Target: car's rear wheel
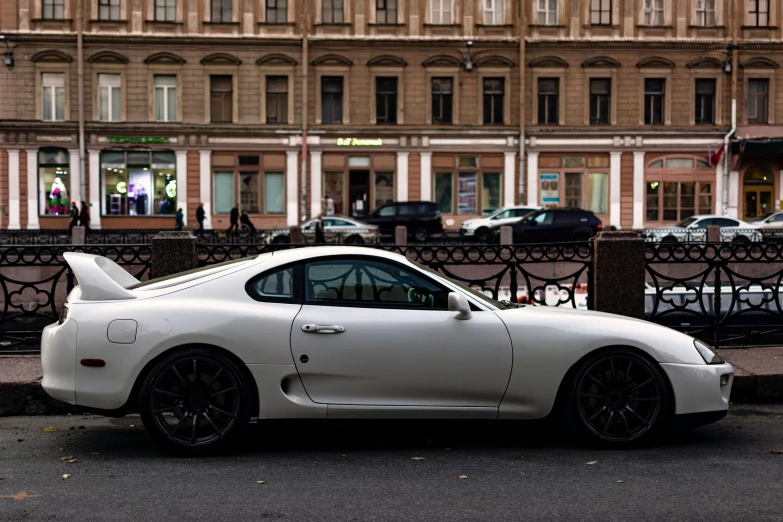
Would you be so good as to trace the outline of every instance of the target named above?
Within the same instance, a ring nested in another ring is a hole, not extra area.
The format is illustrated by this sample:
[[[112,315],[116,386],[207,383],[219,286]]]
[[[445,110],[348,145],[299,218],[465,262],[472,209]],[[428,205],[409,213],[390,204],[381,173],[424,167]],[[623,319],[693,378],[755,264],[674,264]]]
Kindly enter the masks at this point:
[[[202,348],[189,348],[165,357],[154,366],[142,384],[139,397],[139,410],[146,429],[159,442],[168,448],[190,454],[198,454],[232,447],[248,426],[250,412],[250,386],[240,368],[229,358],[217,352]]]
[[[671,244],[678,243],[679,241],[676,237],[672,236],[665,236],[661,241],[661,243],[666,243]]]
[[[414,230],[414,237],[416,241],[420,242],[424,242],[428,239],[429,235],[425,227],[421,226],[417,226]]]
[[[347,237],[345,241],[346,246],[347,245],[360,245],[364,244],[364,241],[361,236],[357,235],[352,235],[348,237]]]
[[[746,244],[750,243],[750,239],[746,236],[742,235],[738,235],[733,238],[732,243],[737,244]]]
[[[599,353],[585,360],[574,374],[565,414],[572,429],[593,442],[611,445],[626,445],[648,439],[663,428],[668,421],[670,413],[670,397],[665,377],[656,362],[631,350],[617,349],[611,351]]]
[[[489,240],[489,229],[485,227],[481,227],[475,231],[475,239],[477,243],[483,244],[487,244]]]

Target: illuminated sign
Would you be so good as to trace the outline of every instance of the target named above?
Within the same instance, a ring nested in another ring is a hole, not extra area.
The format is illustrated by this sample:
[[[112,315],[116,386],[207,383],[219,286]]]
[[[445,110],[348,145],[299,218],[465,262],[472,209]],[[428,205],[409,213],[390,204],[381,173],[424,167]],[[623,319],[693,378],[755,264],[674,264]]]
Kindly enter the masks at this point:
[[[383,146],[383,140],[380,138],[370,139],[348,138],[337,138],[337,146],[363,147],[372,146]]]
[[[170,138],[163,136],[107,136],[106,138],[109,143],[116,144],[170,144]]]

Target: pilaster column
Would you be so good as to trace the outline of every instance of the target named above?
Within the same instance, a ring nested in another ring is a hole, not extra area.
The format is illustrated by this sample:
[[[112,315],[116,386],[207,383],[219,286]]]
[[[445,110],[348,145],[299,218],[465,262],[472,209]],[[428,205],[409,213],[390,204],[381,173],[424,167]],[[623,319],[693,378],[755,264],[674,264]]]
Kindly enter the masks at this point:
[[[295,226],[299,223],[298,198],[298,151],[286,151],[286,204],[287,226]]]
[[[727,213],[728,217],[739,219],[739,214],[738,207],[740,187],[739,178],[739,171],[731,171],[729,177],[729,197]]]
[[[421,174],[420,173],[421,194],[421,201],[432,201],[432,152],[420,152]]]
[[[8,167],[9,215],[8,230],[18,230],[21,228],[20,221],[20,192],[19,149],[8,149]]]
[[[89,189],[90,221],[89,226],[93,229],[101,229],[101,203],[103,191],[101,185],[100,150],[94,149],[88,150],[89,158],[89,182],[88,180]]]
[[[397,152],[397,164],[396,187],[396,201],[402,202],[408,200],[409,170],[409,152]]]
[[[70,201],[76,203],[80,209],[82,199],[80,179],[81,180],[79,149],[68,149],[69,157],[69,170],[70,182],[69,191]]]
[[[199,179],[200,203],[202,201],[205,214],[205,228],[211,228],[212,207],[211,172],[211,150],[199,150]]]
[[[187,184],[188,179],[187,164],[187,150],[175,150],[176,158],[176,193],[177,209],[181,208],[183,210],[184,218],[184,223],[187,224],[188,211],[187,204],[188,187]]]
[[[644,210],[645,200],[644,191],[645,187],[644,182],[644,166],[645,151],[634,151],[633,190],[633,212],[632,229],[640,229],[644,228]]]
[[[504,159],[503,190],[503,196],[502,205],[506,207],[514,205],[515,197],[515,177],[516,165],[515,160],[516,156],[516,152],[504,152]]]
[[[311,171],[310,184],[311,209],[309,217],[314,218],[320,215],[322,211],[323,188],[322,185],[322,151],[310,151],[310,167]]]
[[[610,201],[610,225],[620,229],[621,227],[621,161],[622,151],[611,151],[610,154],[609,197]]]
[[[527,154],[527,200],[526,204],[529,206],[538,206],[538,167],[539,151],[529,151]]]
[[[37,171],[37,149],[26,149],[27,163],[27,229],[36,230],[40,229],[39,220],[39,210],[38,193],[39,189]]]

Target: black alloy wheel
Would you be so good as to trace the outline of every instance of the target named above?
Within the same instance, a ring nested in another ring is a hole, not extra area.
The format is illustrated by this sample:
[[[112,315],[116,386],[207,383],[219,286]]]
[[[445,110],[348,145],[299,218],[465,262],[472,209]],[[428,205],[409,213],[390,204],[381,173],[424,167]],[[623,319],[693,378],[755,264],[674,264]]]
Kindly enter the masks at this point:
[[[355,234],[350,236],[345,240],[345,244],[348,245],[363,245],[364,241],[360,235]]]
[[[669,418],[669,394],[663,375],[656,363],[627,350],[619,350],[614,352],[601,354],[585,362],[577,373],[572,393],[570,422],[577,430],[595,441],[614,444],[630,443],[644,439],[660,429]]]
[[[226,447],[244,431],[248,423],[249,400],[246,392],[250,389],[239,369],[231,360],[221,354],[213,353],[205,349],[189,349],[166,358],[156,365],[144,381],[140,398],[140,412],[145,426],[156,439],[169,448],[194,453]]]
[[[487,244],[489,239],[489,229],[485,227],[481,227],[475,231],[475,239],[477,243],[483,244]]]
[[[416,241],[420,242],[424,242],[428,239],[429,235],[427,231],[424,227],[420,226],[415,229],[414,233],[414,237]]]

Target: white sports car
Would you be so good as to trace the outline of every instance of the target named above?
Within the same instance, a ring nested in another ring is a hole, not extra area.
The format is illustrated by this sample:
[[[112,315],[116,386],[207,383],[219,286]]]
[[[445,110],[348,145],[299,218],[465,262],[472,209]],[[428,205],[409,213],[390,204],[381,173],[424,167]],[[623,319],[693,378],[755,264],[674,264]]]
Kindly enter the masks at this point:
[[[257,419],[304,418],[441,418],[536,419],[557,415],[577,432],[598,442],[623,444],[648,438],[678,419],[701,425],[726,416],[734,372],[709,346],[676,331],[643,321],[601,313],[562,308],[504,304],[393,253],[368,248],[327,246],[273,252],[141,283],[107,258],[79,253],[64,254],[80,283],[69,295],[59,322],[46,328],[42,338],[43,387],[52,397],[111,417],[138,410],[149,433],[166,446],[194,453],[229,446]]]

